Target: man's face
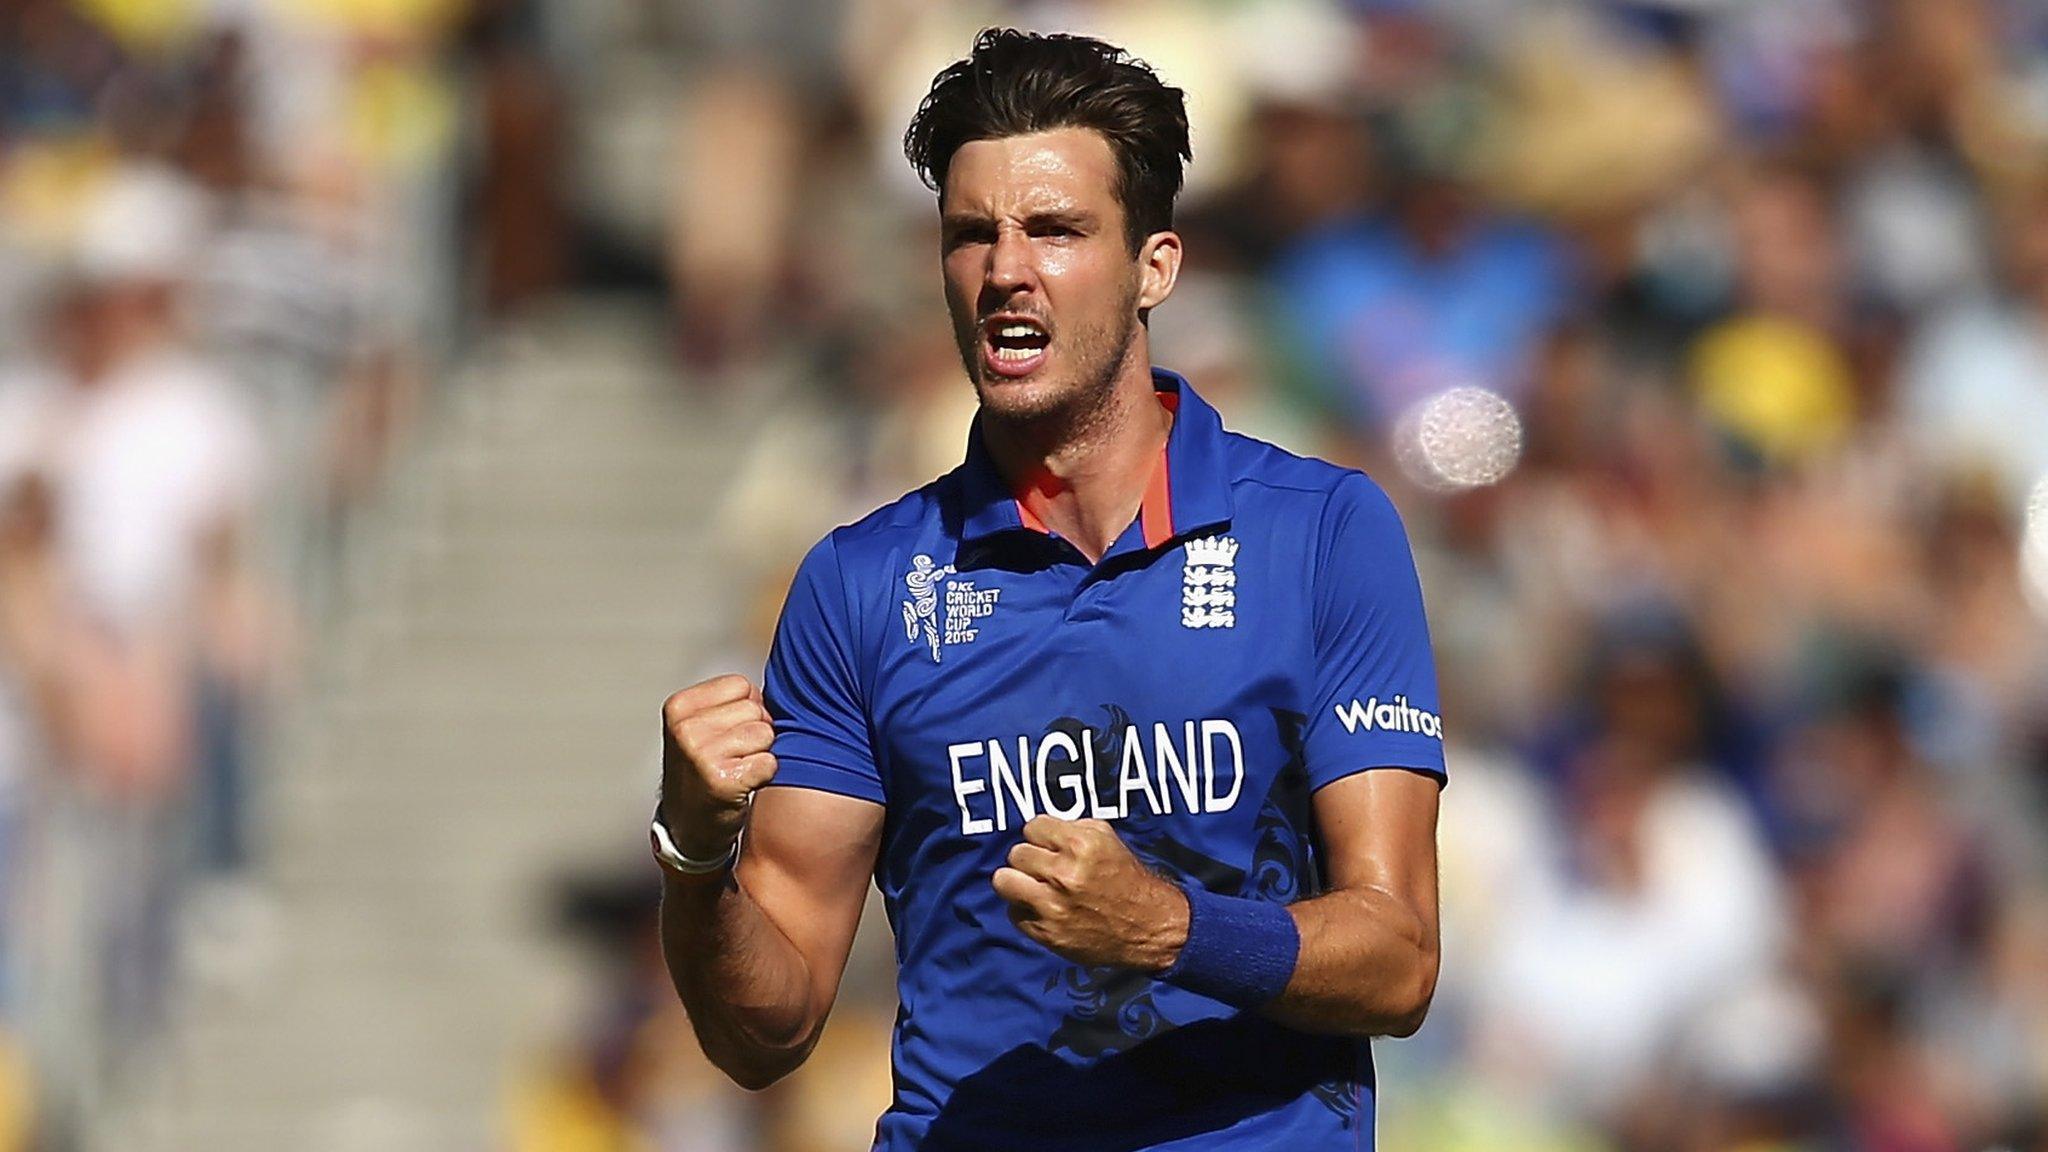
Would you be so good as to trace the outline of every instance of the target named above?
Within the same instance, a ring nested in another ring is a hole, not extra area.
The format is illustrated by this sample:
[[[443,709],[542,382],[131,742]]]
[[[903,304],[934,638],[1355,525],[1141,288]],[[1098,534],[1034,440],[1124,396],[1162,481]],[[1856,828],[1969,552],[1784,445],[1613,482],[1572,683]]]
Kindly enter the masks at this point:
[[[1116,160],[1108,140],[1091,129],[1068,128],[1033,134],[967,143],[953,155],[941,197],[941,245],[948,303],[963,364],[986,411],[1001,418],[1028,419],[1065,411],[1107,394],[1131,346],[1141,306],[1148,306],[1146,262],[1129,250],[1124,231],[1124,211],[1115,194]]]

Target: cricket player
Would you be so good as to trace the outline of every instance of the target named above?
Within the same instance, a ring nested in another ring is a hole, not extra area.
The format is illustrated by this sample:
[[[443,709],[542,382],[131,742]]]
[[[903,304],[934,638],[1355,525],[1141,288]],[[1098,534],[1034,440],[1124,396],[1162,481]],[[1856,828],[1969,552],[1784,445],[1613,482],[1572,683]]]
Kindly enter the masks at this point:
[[[1188,380],[1150,365],[1146,319],[1171,296],[1184,254],[1171,214],[1189,152],[1183,94],[1117,48],[1091,39],[991,30],[936,80],[906,135],[907,156],[938,194],[941,273],[963,367],[981,403],[960,468],[822,540],[802,563],[783,610],[762,686],[728,675],[681,690],[664,702],[664,780],[651,836],[666,871],[662,938],[671,975],[708,1056],[742,1086],[762,1088],[803,1063],[831,1009],[871,877],[884,895],[900,970],[892,1104],[876,1126],[879,1150],[1368,1149],[1375,1097],[1368,1037],[1412,1034],[1428,1010],[1439,968],[1435,827],[1444,766],[1436,681],[1415,568],[1397,512],[1367,476],[1228,432]]]

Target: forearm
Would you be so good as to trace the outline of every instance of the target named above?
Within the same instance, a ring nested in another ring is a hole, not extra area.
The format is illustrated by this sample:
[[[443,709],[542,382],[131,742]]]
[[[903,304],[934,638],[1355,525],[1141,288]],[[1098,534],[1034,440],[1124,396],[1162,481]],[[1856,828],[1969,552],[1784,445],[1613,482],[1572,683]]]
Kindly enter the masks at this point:
[[[1434,993],[1439,964],[1433,933],[1406,903],[1379,889],[1364,887],[1334,891],[1291,905],[1288,909],[1301,936],[1295,970],[1281,995],[1263,1008],[1267,1016],[1305,1031],[1359,1035],[1410,1036],[1420,1027]]]
[[[804,957],[745,890],[729,878],[665,878],[661,915],[662,948],[670,975],[707,1057],[742,1087],[763,1088],[801,1064],[815,1042],[824,1013],[812,1004],[812,977]]]
[[[1213,892],[1192,881],[1178,884],[1142,865],[1105,822],[1034,817],[990,881],[1023,934],[1075,963],[1130,968],[1225,1004],[1258,1011],[1301,1030],[1349,1035],[1410,1035],[1419,1027],[1433,994],[1438,968],[1433,854],[1421,848],[1412,853],[1426,866],[1412,870],[1429,881],[1388,888],[1363,877],[1293,906]]]

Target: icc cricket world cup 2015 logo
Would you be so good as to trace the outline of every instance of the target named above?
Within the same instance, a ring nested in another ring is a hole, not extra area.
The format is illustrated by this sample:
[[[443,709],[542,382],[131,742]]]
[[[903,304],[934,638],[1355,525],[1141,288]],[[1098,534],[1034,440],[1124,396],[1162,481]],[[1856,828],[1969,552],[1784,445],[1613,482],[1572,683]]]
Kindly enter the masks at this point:
[[[939,583],[954,573],[954,566],[935,567],[930,555],[918,554],[913,559],[913,568],[903,577],[910,598],[903,603],[902,610],[907,639],[916,640],[921,631],[934,662],[939,662],[941,641],[937,616]]]

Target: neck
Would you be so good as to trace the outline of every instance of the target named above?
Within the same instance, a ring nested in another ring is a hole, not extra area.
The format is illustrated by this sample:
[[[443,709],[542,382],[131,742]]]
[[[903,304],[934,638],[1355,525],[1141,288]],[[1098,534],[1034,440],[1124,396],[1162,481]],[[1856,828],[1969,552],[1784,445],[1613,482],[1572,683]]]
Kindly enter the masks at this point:
[[[1127,354],[1104,400],[1085,411],[1056,414],[1031,422],[1007,422],[982,418],[982,436],[995,465],[1026,508],[1048,528],[1073,544],[1093,563],[1099,559],[1137,515],[1174,418],[1156,399],[1149,366],[1149,352],[1141,339]]]

